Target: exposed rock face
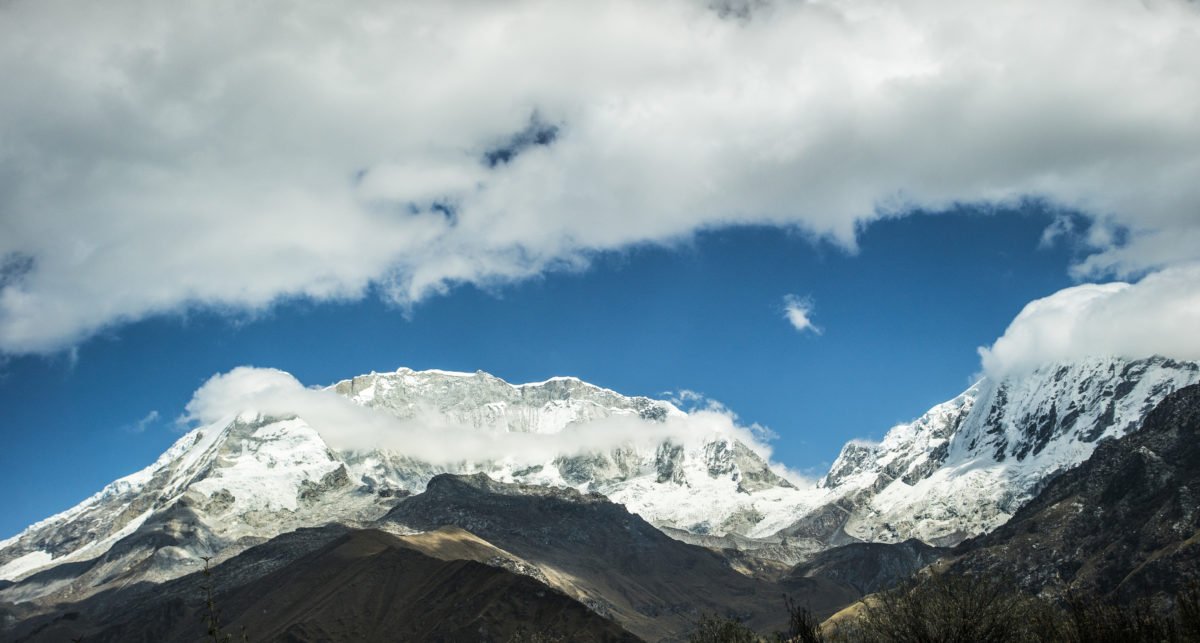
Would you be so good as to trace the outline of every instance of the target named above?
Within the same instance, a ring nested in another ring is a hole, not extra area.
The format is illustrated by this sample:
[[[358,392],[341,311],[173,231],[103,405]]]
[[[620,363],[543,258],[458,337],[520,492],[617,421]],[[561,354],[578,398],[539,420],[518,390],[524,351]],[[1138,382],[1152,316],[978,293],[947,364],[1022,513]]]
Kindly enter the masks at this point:
[[[637,516],[599,494],[583,494],[572,489],[500,483],[484,475],[444,476],[431,479],[426,492],[396,505],[384,521],[420,531],[452,524],[541,568],[549,579],[578,599],[611,616],[630,631],[649,640],[679,635],[691,627],[702,612],[737,614],[764,631],[784,626],[783,587],[739,574],[718,553],[672,539]],[[819,613],[830,613],[854,599],[856,593],[843,583],[822,579],[794,594]]]
[[[911,539],[900,543],[856,543],[833,548],[819,553],[809,560],[794,567],[781,581],[787,585],[806,578],[824,578],[848,584],[864,596],[891,588],[942,557],[949,550],[929,546],[919,541]]]
[[[953,400],[937,406],[916,421],[893,428],[879,444],[848,443],[820,485],[830,493],[830,499],[780,533],[793,537],[812,538],[833,545],[856,541],[897,542],[914,537],[933,544],[952,544],[1002,525],[1052,477],[1086,460],[1099,442],[1133,432],[1147,413],[1171,392],[1200,380],[1200,365],[1157,358],[1131,361],[1108,358],[1048,367],[995,381],[984,379]]]
[[[958,546],[951,571],[995,574],[1010,577],[1029,590],[1056,597],[1068,592],[1105,596],[1124,601],[1172,595],[1200,579],[1200,386],[1190,386],[1167,397],[1148,415],[1139,430],[1117,439],[1103,441],[1089,460],[1055,478],[1008,522],[993,532]]]
[[[627,631],[649,640],[682,640],[703,612],[737,615],[765,632],[784,626],[783,586],[738,574],[714,551],[679,542],[603,496],[569,489],[501,483],[485,475],[457,476],[446,474],[431,479],[426,492],[403,500],[371,529],[358,530],[336,525],[287,533],[230,558],[214,569],[216,598],[230,632],[245,624],[252,640],[507,640],[517,625],[579,641],[634,641]],[[39,606],[28,611],[0,604],[14,620],[0,637],[47,641],[78,637],[99,641],[147,640],[172,641],[196,640],[206,577],[194,573],[162,584],[140,583],[114,588],[71,603]],[[822,614],[832,613],[859,595],[844,583],[818,577],[802,587],[786,588],[795,598]]]

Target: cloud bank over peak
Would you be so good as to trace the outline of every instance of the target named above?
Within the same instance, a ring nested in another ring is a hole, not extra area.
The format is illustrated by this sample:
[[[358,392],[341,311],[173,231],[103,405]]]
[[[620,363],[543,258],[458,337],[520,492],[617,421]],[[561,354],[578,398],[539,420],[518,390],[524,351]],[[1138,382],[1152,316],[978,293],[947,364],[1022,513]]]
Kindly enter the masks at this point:
[[[1139,358],[1157,355],[1181,360],[1200,361],[1200,263],[1162,270],[1135,283],[1086,284],[1066,289],[1027,304],[993,346],[979,349],[985,374],[996,377],[1029,371],[1041,365],[1093,356],[1111,356]]]
[[[272,0],[256,3],[17,0],[0,5],[0,216],[0,352],[56,352],[113,325],[196,306],[255,311],[284,298],[355,299],[375,290],[404,306],[458,283],[502,284],[558,268],[585,266],[593,253],[645,242],[671,244],[705,228],[752,223],[794,228],[853,247],[856,229],[878,217],[1035,196],[1092,218],[1094,251],[1077,266],[1080,275],[1137,273],[1200,259],[1200,75],[1200,5],[1180,0],[948,1],[836,0],[713,7],[691,0],[593,2],[297,3]]]
[[[666,440],[689,446],[718,435],[739,440],[767,460],[772,449],[758,438],[763,429],[738,425],[734,414],[716,405],[656,422],[632,416],[615,416],[572,425],[557,433],[527,433],[485,430],[457,424],[430,408],[410,419],[401,419],[387,413],[359,405],[331,390],[305,387],[291,374],[275,369],[244,366],[212,377],[195,392],[180,420],[183,424],[224,426],[236,418],[249,415],[284,418],[299,417],[320,434],[331,449],[356,451],[385,449],[437,465],[503,460],[527,464],[543,463],[558,457],[605,451],[631,446],[653,449]]]

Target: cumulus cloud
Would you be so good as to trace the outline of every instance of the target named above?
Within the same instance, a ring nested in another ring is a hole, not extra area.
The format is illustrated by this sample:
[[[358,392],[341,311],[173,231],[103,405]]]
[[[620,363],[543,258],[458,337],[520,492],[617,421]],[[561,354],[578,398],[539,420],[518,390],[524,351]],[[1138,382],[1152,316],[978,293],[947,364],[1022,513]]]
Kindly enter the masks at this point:
[[[1078,274],[1137,273],[1200,258],[1200,128],[1195,117],[1200,101],[1200,5],[1182,0],[1007,0],[838,0],[711,4],[695,0],[584,2],[302,3],[268,0],[259,3],[14,0],[0,8],[0,325],[0,350],[12,353],[57,351],[112,325],[195,306],[254,311],[285,298],[354,299],[375,291],[403,306],[458,283],[500,284],[561,267],[584,267],[593,253],[639,243],[672,243],[702,229],[747,222],[789,227],[854,248],[856,229],[879,217],[970,202],[1003,202],[1031,195],[1089,215],[1094,251],[1077,265]]]
[[[1157,355],[1183,360],[1200,360],[1200,263],[1162,270],[1135,283],[1086,284],[1066,289],[1027,304],[992,346],[979,349],[985,374],[995,377],[1024,372],[1044,364],[1096,356],[1113,356],[1139,358]]]
[[[813,306],[811,299],[789,294],[784,297],[784,318],[799,332],[809,331],[819,335],[823,330],[812,322],[811,317]]]
[[[403,419],[358,404],[327,389],[307,388],[291,375],[275,369],[239,367],[227,373],[215,375],[195,392],[181,419],[184,423],[222,426],[237,417],[252,413],[273,417],[300,417],[320,434],[330,447],[340,450],[388,449],[429,463],[447,465],[468,461],[507,460],[531,464],[544,462],[561,455],[567,456],[631,446],[653,449],[666,440],[689,445],[714,436],[731,437],[741,441],[767,459],[771,448],[757,439],[753,429],[737,425],[733,413],[706,409],[656,422],[632,416],[617,416],[571,425],[558,433],[538,434],[474,428],[458,424],[432,409],[419,410],[415,417]]]

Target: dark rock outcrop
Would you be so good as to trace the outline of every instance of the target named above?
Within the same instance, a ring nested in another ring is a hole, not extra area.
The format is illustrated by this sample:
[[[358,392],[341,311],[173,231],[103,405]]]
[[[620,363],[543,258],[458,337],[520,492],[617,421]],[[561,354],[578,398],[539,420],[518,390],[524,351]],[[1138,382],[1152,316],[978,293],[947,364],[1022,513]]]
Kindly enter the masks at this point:
[[[442,475],[431,480],[426,491],[397,505],[384,520],[425,531],[449,524],[467,530],[490,543],[566,579],[581,601],[596,605],[631,632],[650,640],[684,636],[702,614],[709,611],[743,619],[762,632],[784,627],[783,586],[737,573],[718,552],[677,541],[625,509],[597,494],[582,494],[573,490],[499,483],[484,475],[466,476]],[[824,615],[854,601],[858,594],[844,583],[817,578],[810,586],[792,592],[799,602]]]
[[[1128,603],[1145,597],[1162,601],[1200,580],[1200,384],[1171,393],[1147,415],[1140,430],[1120,438],[1101,443],[1089,460],[1052,480],[1006,524],[984,536],[965,542],[955,549],[949,572],[999,575],[1012,578],[1025,589],[1055,598],[1074,592]]]
[[[472,560],[444,560],[421,553],[399,539],[382,531],[333,529],[301,530],[252,549],[214,568],[210,578],[197,573],[157,587],[143,587],[134,592],[111,592],[29,622],[9,634],[21,641],[62,641],[78,637],[97,642],[151,641],[171,643],[204,639],[207,614],[204,585],[213,582],[223,631],[239,636],[244,631],[249,640],[301,642],[332,641],[509,641],[519,630],[580,642],[632,642],[638,639],[577,601],[527,575]]]
[[[807,578],[823,578],[848,584],[864,595],[886,590],[909,578],[919,570],[938,560],[947,550],[931,546],[914,539],[899,543],[856,543],[833,548],[816,554],[812,559],[796,566],[781,580],[785,586]]]

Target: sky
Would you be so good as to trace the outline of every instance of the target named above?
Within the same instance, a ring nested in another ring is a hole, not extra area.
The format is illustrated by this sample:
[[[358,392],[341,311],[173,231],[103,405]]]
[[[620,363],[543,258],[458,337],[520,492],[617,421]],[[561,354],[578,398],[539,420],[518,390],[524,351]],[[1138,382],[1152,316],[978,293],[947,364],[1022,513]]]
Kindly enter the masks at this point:
[[[195,391],[211,376],[244,365],[283,369],[307,385],[326,385],[362,373],[407,367],[489,372],[516,384],[567,374],[628,394],[668,399],[687,389],[724,403],[745,426],[757,423],[775,432],[773,459],[807,475],[820,476],[849,438],[880,438],[892,424],[910,419],[965,389],[981,366],[976,348],[994,340],[1028,301],[1073,284],[1066,271],[1075,252],[1069,244],[1042,247],[1041,235],[1054,218],[1037,207],[1000,215],[946,213],[878,222],[861,234],[858,254],[769,227],[722,229],[675,248],[641,247],[598,257],[590,270],[557,273],[491,290],[465,286],[417,305],[409,314],[374,298],[343,304],[288,303],[255,318],[208,312],[163,316],[125,326],[82,343],[74,355],[10,357],[0,371],[0,431],[9,446],[0,453],[2,485],[20,489],[0,519],[0,534],[11,535],[34,521],[73,505],[114,479],[148,465],[180,435],[179,419]],[[808,320],[822,331],[797,330],[788,318],[789,300],[809,302]]]
[[[283,369],[308,386],[401,366],[490,372],[515,383],[569,374],[624,393],[660,396],[695,390],[775,433],[774,459],[817,476],[849,438],[871,438],[964,389],[979,373],[1000,377],[1091,354],[1200,357],[1200,77],[1200,4],[1183,0],[967,0],[699,1],[353,3],[284,2],[13,0],[0,9],[0,340],[0,487],[7,490],[0,535],[64,508],[152,460],[177,436],[187,404],[208,378],[244,365]]]

